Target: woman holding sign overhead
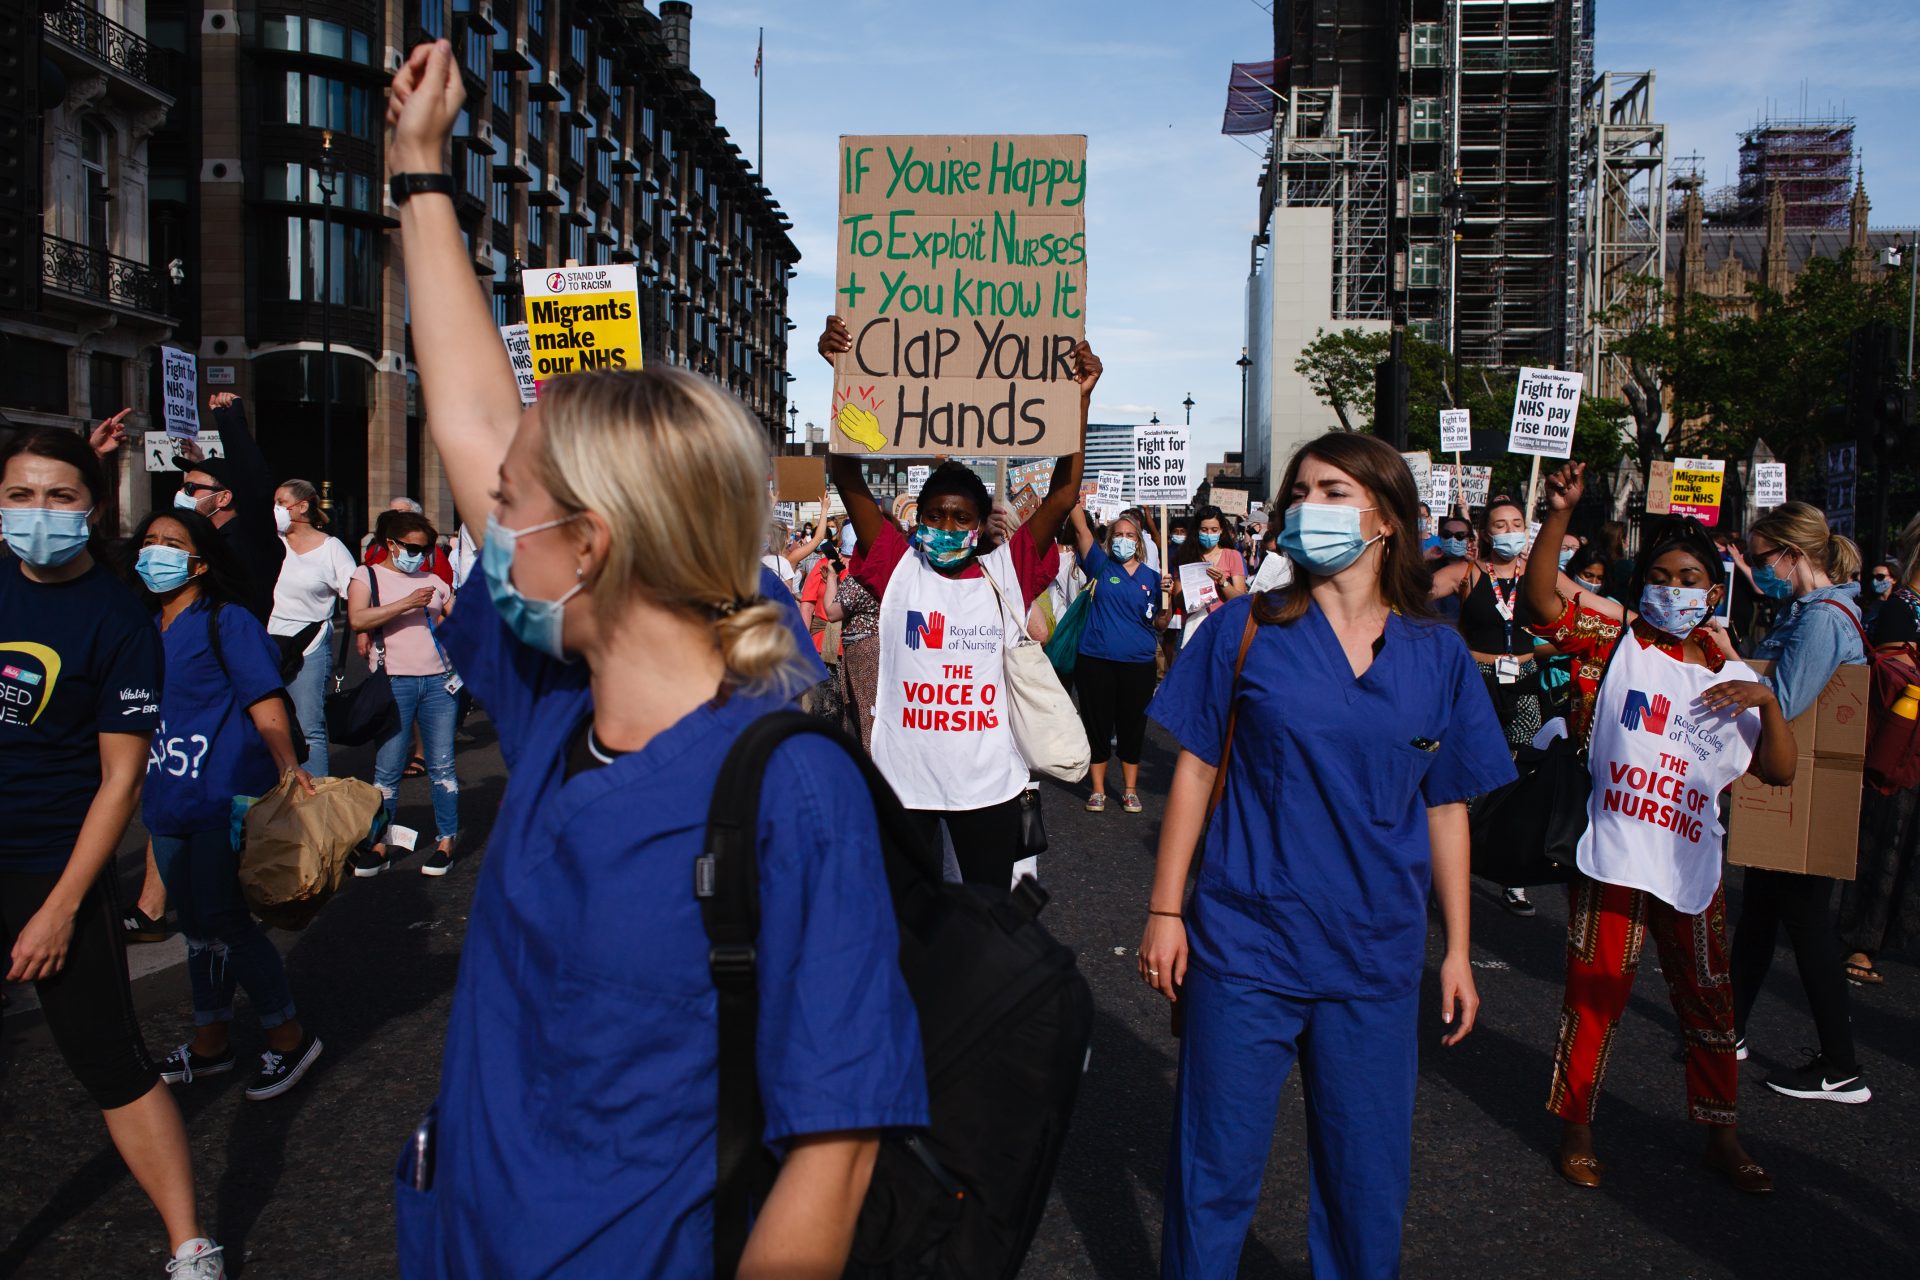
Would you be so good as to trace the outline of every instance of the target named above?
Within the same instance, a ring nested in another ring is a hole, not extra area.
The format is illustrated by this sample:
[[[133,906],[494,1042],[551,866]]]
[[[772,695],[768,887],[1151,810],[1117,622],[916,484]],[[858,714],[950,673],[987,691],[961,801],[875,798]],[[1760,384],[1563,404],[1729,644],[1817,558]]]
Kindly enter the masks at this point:
[[[1048,493],[1034,515],[1003,542],[992,544],[987,532],[993,504],[983,481],[968,467],[949,461],[934,468],[918,496],[917,523],[906,534],[883,514],[867,486],[858,457],[835,453],[829,459],[832,478],[855,528],[857,545],[847,572],[879,599],[880,675],[872,740],[874,761],[936,845],[944,822],[965,881],[1005,893],[1020,853],[1019,800],[1031,774],[1015,743],[1006,713],[1005,650],[1023,635],[1026,612],[1052,581],[1058,568],[1055,535],[1078,500],[1083,458],[1078,451],[1058,459]],[[1102,364],[1083,340],[1073,352],[1081,435]],[[817,346],[827,361],[851,349],[852,335],[839,316],[831,316]]]

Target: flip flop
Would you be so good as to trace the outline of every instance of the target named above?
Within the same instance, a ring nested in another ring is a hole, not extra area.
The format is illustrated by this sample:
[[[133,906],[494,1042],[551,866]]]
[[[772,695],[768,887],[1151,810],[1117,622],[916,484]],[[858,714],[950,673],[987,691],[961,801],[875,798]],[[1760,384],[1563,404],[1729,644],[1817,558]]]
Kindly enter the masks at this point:
[[[412,756],[404,768],[401,777],[408,778],[426,776],[428,770],[424,758],[419,756]]]
[[[1885,981],[1884,975],[1880,974],[1871,964],[1862,965],[1849,961],[1845,966],[1848,979],[1853,985],[1883,985]]]

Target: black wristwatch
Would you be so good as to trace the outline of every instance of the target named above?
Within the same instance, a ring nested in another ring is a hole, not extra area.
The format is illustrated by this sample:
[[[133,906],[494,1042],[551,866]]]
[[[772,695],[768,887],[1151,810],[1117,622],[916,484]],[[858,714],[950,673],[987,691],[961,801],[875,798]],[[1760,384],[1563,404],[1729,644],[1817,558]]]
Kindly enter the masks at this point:
[[[411,196],[425,193],[442,194],[451,198],[455,191],[454,181],[450,175],[443,173],[397,173],[390,178],[390,195],[392,203],[397,206],[403,206]]]

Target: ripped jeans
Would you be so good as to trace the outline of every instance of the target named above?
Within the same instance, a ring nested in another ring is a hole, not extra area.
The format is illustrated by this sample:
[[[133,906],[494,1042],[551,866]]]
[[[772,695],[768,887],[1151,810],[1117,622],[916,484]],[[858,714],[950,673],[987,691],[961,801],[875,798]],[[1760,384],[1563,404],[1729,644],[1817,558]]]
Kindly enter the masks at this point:
[[[395,726],[376,748],[375,783],[382,793],[386,818],[390,824],[396,811],[398,785],[411,751],[413,726],[418,723],[431,788],[437,840],[448,840],[458,835],[458,789],[453,752],[458,698],[446,690],[447,674],[424,676],[389,676],[397,713]]]
[[[188,969],[196,1026],[231,1022],[236,983],[245,990],[263,1028],[270,1029],[296,1016],[282,956],[247,909],[238,878],[238,855],[232,847],[229,827],[223,826],[183,835],[152,835],[154,857],[188,947]]]

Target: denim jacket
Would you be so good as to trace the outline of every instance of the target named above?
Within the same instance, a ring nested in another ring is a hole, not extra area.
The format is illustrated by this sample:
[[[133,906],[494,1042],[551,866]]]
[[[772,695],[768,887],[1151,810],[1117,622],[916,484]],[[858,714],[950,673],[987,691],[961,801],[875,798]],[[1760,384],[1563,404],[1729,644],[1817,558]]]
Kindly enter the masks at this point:
[[[1840,665],[1865,663],[1867,659],[1857,624],[1859,584],[1850,583],[1819,588],[1793,601],[1783,618],[1754,652],[1756,658],[1773,660],[1776,665],[1767,678],[1775,693],[1784,716],[1790,720],[1814,704]],[[1842,608],[1857,621],[1840,616]],[[1818,603],[1829,599],[1839,606]]]

